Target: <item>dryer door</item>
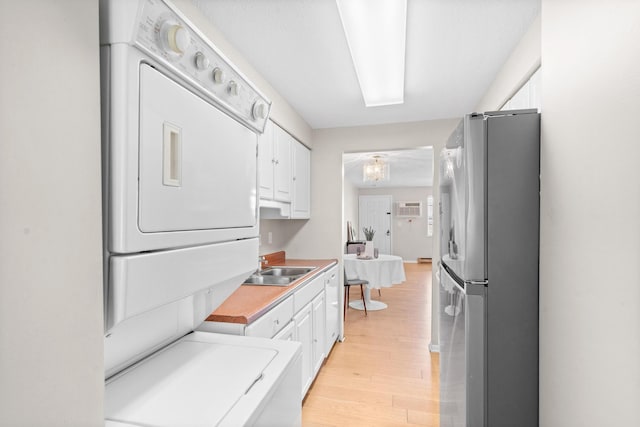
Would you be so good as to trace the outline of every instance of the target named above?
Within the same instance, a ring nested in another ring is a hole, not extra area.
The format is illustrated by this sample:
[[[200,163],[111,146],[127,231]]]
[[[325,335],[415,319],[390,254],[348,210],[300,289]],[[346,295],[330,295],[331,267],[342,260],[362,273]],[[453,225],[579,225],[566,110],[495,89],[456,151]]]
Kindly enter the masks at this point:
[[[257,221],[256,195],[257,177],[257,135],[207,102],[165,76],[150,66],[143,64],[140,68],[140,94],[138,224],[140,232],[146,233],[251,227],[255,226]]]

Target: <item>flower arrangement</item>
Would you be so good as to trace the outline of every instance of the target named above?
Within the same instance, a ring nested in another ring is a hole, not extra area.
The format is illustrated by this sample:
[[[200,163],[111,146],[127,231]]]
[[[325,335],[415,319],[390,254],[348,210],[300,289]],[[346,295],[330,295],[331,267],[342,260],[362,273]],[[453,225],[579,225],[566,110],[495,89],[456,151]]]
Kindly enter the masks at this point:
[[[371,226],[367,228],[363,228],[363,231],[365,235],[366,240],[368,241],[372,241],[375,233],[375,231]]]

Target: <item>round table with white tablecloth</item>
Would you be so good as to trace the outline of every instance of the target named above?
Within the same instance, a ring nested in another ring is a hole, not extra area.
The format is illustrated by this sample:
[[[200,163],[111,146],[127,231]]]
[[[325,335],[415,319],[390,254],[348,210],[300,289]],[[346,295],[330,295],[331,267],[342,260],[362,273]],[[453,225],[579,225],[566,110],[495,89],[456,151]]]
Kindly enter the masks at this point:
[[[344,254],[343,260],[346,277],[349,279],[357,278],[366,280],[370,283],[366,286],[365,293],[365,299],[367,310],[379,310],[387,308],[387,304],[377,301],[371,300],[370,292],[372,288],[377,289],[384,287],[390,287],[405,281],[406,279],[402,258],[398,256],[382,254],[377,258],[367,259],[360,258],[355,254]],[[363,310],[364,306],[362,300],[349,302],[349,306],[356,309]]]

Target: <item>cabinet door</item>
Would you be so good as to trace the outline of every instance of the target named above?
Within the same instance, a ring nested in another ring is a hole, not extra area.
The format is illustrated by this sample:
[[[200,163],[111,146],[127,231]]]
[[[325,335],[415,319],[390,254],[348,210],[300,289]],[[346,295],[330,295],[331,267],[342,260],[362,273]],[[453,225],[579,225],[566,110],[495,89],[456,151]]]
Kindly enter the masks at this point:
[[[274,167],[275,163],[274,142],[274,123],[268,120],[265,127],[264,133],[259,137],[258,148],[259,189],[259,194],[260,198],[273,199],[274,195]]]
[[[302,394],[301,399],[303,399],[313,379],[313,331],[312,308],[312,302],[308,304],[294,316],[295,328],[295,340],[302,344]]]
[[[325,353],[325,358],[329,353],[333,345],[338,338],[340,323],[342,316],[341,306],[339,302],[340,293],[339,284],[338,267],[336,266],[325,273],[325,294],[326,316]]]
[[[292,201],[291,218],[301,218],[303,219],[310,218],[310,150],[301,143],[294,141],[292,151],[293,155],[292,184]]]
[[[278,126],[274,126],[275,159],[274,172],[274,200],[278,201],[287,202],[291,202],[291,188],[292,184],[291,165],[292,159],[291,150],[293,138]]]
[[[325,296],[324,291],[317,295],[312,302],[313,306],[313,312],[312,316],[313,320],[313,375],[314,377],[321,367],[324,360],[325,350],[325,335],[326,331],[325,322]]]

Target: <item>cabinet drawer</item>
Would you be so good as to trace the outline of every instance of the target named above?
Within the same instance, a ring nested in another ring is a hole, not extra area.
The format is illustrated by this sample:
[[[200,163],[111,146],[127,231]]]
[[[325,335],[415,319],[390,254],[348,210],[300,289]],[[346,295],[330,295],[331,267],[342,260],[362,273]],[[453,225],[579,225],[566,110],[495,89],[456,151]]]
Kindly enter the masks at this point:
[[[245,334],[247,336],[271,338],[280,331],[283,327],[287,325],[292,318],[294,313],[294,300],[293,296],[290,296],[257,320],[246,327]]]
[[[302,309],[305,305],[312,301],[315,296],[324,289],[324,276],[325,275],[321,274],[309,283],[299,290],[294,293],[294,312],[296,313]]]
[[[295,323],[292,319],[290,322],[273,337],[273,339],[278,340],[283,340],[292,341],[294,340],[295,332]]]

